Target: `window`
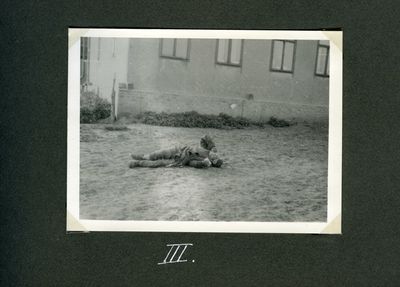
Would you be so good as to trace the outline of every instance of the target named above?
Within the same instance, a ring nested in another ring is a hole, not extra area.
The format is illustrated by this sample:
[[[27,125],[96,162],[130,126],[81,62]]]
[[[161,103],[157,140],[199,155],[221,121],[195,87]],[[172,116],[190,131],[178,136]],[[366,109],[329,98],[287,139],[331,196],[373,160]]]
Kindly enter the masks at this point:
[[[240,67],[242,63],[242,56],[243,40],[239,39],[218,39],[217,42],[216,63],[218,64],[225,65],[236,66]]]
[[[188,60],[189,58],[189,53],[190,43],[188,39],[176,39],[164,38],[166,39],[161,39],[160,50],[160,56],[163,57],[173,59],[184,60]]]
[[[88,82],[89,64],[89,38],[83,37],[85,38],[81,38],[81,42],[80,59],[80,73],[81,83],[83,84]]]
[[[329,77],[329,50],[330,50],[329,46],[329,42],[328,40],[318,41],[317,51],[316,62],[315,71],[315,75],[325,77]]]
[[[294,69],[295,52],[296,46],[296,41],[284,40],[273,40],[272,45],[271,58],[271,62],[270,69],[273,71],[289,73],[293,73]]]

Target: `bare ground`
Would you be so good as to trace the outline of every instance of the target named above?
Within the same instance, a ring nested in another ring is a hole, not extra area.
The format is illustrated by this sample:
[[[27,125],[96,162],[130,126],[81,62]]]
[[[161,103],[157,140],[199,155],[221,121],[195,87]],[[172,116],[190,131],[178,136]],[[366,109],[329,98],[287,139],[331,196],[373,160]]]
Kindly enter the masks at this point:
[[[133,220],[202,221],[260,221],[264,222],[283,221],[326,221],[327,207],[327,165],[328,131],[326,126],[297,125],[285,128],[277,128],[269,127],[256,129],[232,130],[162,127],[137,124],[131,124],[126,131],[109,131],[104,129],[104,125],[81,125],[80,176],[80,219]],[[208,134],[214,138],[220,155],[224,162],[223,168],[196,169],[188,167],[180,168],[164,168],[150,169],[144,168],[128,169],[129,152],[145,153],[179,144],[196,144],[204,134]]]

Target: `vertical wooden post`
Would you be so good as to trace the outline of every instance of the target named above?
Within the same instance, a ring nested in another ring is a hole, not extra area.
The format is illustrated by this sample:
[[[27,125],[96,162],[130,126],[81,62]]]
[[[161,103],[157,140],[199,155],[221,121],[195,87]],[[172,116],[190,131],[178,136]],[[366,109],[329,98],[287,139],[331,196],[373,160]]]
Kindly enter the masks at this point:
[[[243,117],[244,110],[245,100],[242,100],[241,105],[241,117]]]
[[[116,119],[115,112],[115,83],[116,79],[115,76],[115,72],[114,74],[113,85],[112,89],[111,100],[111,119],[113,123],[114,123]]]

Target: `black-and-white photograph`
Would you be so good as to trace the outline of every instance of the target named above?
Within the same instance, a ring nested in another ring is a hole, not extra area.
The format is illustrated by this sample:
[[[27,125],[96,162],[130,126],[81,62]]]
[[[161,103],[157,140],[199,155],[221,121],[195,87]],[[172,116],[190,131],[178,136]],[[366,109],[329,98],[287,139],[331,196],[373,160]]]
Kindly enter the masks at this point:
[[[341,128],[341,55],[337,53],[340,49],[341,32],[333,32],[331,38],[322,32],[293,32],[283,31],[255,36],[251,33],[232,31],[212,31],[211,36],[205,36],[199,31],[162,30],[154,33],[103,29],[71,29],[70,34],[69,74],[69,172],[68,215],[83,229],[91,230],[85,223],[117,222],[140,223],[140,228],[129,228],[125,230],[174,231],[170,226],[164,230],[160,224],[181,223],[193,226],[185,231],[207,231],[205,225],[196,229],[195,223],[228,224],[228,231],[257,232],[253,224],[268,224],[259,232],[322,232],[335,219],[335,225],[327,233],[340,233],[340,182]],[[270,223],[287,224],[303,223],[307,227],[317,222],[317,229],[302,229],[296,225],[294,230],[268,227]],[[158,224],[156,228],[145,229],[146,222]],[[335,76],[337,81],[333,92],[332,80]],[[111,230],[97,226],[94,230]]]

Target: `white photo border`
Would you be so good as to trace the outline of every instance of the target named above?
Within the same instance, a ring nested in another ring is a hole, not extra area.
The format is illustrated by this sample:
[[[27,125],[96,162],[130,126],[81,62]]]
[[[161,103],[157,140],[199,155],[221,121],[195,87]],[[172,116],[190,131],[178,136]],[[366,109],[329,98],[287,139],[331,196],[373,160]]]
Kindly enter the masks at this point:
[[[78,231],[82,232],[99,231],[113,231],[120,232],[124,231],[153,232],[198,232],[227,233],[302,233],[325,234],[341,234],[342,178],[342,74],[343,60],[342,47],[343,31],[303,31],[235,30],[192,30],[150,29],[93,29],[69,28],[68,77],[67,170],[67,232]],[[80,37],[142,38],[157,38],[228,39],[276,39],[299,40],[330,40],[329,111],[328,167],[327,222],[226,222],[192,221],[151,221],[111,220],[81,220],[79,216],[80,140]]]

